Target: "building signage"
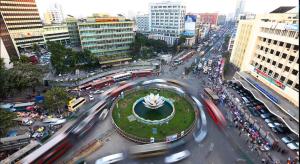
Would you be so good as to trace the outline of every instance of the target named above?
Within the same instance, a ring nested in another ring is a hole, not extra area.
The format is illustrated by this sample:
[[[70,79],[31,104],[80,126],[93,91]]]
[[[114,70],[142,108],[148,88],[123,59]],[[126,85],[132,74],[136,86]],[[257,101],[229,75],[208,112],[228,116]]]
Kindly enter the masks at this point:
[[[185,24],[184,35],[189,36],[193,36],[195,35],[196,23],[197,16],[195,15],[186,15],[185,18]]]
[[[272,78],[264,72],[256,68],[253,70],[258,74],[260,75],[273,84],[282,89],[285,89],[285,85],[283,84],[279,81]]]

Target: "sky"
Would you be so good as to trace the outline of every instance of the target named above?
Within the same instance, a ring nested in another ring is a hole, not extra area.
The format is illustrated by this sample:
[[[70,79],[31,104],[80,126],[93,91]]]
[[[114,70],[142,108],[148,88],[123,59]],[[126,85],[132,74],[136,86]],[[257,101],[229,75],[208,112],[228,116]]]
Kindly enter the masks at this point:
[[[159,2],[162,0],[36,0],[37,5],[42,19],[43,19],[43,13],[49,8],[50,4],[57,3],[61,5],[63,10],[64,15],[72,15],[76,17],[85,17],[90,15],[93,13],[104,13],[112,15],[121,14],[125,15],[130,17],[138,13],[148,13],[148,6],[150,2]],[[236,0],[180,0],[185,4],[187,8],[187,12],[197,13],[208,12],[217,12],[221,14],[227,14],[234,13]],[[245,12],[250,12],[258,14],[270,12],[280,6],[298,6],[298,0],[245,0]]]

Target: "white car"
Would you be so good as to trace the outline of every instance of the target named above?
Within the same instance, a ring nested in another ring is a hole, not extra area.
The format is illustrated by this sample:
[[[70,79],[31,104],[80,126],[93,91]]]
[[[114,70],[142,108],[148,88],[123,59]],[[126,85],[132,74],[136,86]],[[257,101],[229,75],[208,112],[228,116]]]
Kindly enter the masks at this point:
[[[277,126],[281,126],[281,124],[277,122],[271,123],[273,122],[266,124],[271,128],[273,128]]]
[[[184,159],[188,157],[188,155],[189,157],[191,153],[187,150],[185,150],[180,152],[179,152],[166,157],[164,161],[166,162],[164,163],[174,163]]]
[[[92,100],[94,100],[94,97],[91,95],[89,95],[89,99]]]
[[[95,164],[109,164],[118,162],[124,160],[124,156],[123,153],[118,153],[116,154],[115,154],[104,157],[101,158],[96,161]]]
[[[299,142],[292,142],[288,144],[287,143],[287,147],[291,149],[292,150],[299,150]]]
[[[101,94],[105,92],[102,90],[97,90],[92,93],[94,94]]]

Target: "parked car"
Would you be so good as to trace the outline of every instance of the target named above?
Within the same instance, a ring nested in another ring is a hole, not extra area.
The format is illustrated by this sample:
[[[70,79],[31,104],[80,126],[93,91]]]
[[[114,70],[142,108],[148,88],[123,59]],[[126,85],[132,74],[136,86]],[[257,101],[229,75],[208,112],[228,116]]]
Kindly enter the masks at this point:
[[[97,160],[96,160],[95,164],[109,164],[118,162],[124,160],[124,156],[123,153],[118,153],[116,154],[115,154],[103,157]]]
[[[281,140],[286,144],[290,143],[296,139],[294,139],[289,136],[285,136],[287,137],[282,137]]]
[[[277,126],[272,128],[271,128],[273,132],[283,134],[289,134],[290,132],[290,131],[287,127],[283,126]]]
[[[269,123],[270,123],[278,121],[275,117],[270,117],[263,120],[268,124]]]
[[[263,119],[270,118],[268,117],[274,116],[270,113],[264,113],[266,114],[262,114],[259,116]]]
[[[287,147],[291,149],[292,150],[299,150],[299,142],[292,142],[288,144],[287,143]]]
[[[277,122],[273,122],[266,124],[271,128],[273,128],[277,126],[281,126],[283,125]]]
[[[184,159],[188,157],[188,155],[189,157],[191,153],[187,150],[186,150],[179,152],[166,157],[165,159],[165,163],[174,163]]]

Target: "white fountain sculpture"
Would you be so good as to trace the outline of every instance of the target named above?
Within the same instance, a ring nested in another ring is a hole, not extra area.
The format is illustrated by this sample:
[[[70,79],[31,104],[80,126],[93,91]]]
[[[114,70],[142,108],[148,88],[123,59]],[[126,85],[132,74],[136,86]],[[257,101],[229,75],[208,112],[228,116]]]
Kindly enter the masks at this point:
[[[152,93],[150,93],[150,94],[144,97],[144,101],[143,104],[147,107],[151,109],[156,109],[162,106],[163,106],[163,105],[165,101],[163,97],[159,96],[159,94],[155,95]]]

